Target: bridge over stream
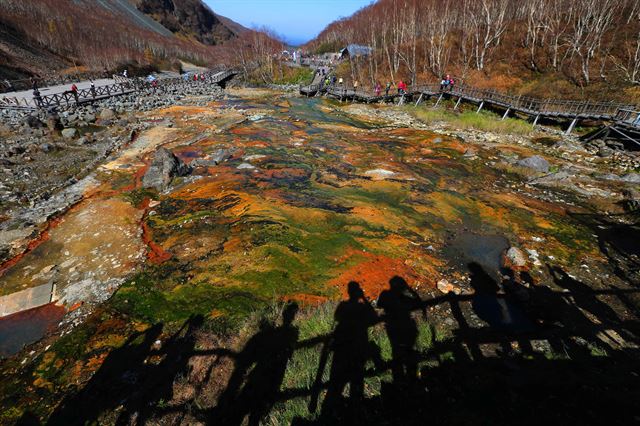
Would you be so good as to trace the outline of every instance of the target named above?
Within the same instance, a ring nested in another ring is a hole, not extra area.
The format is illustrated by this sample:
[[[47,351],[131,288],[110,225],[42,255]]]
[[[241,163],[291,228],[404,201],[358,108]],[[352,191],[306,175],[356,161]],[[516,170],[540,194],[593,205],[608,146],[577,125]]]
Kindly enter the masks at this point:
[[[360,89],[349,89],[339,86],[320,83],[300,87],[300,95],[307,96],[323,95],[343,101],[366,103],[385,102],[402,104],[414,101],[416,106],[430,99],[435,100],[433,107],[437,107],[445,98],[455,100],[454,110],[457,110],[462,102],[478,105],[476,113],[489,106],[504,111],[502,119],[506,118],[513,112],[531,119],[535,127],[540,119],[563,120],[571,120],[565,134],[570,134],[579,121],[595,121],[605,125],[602,129],[589,136],[589,139],[614,135],[631,142],[640,148],[640,107],[622,103],[548,99],[542,99],[526,96],[508,95],[495,90],[481,89],[466,85],[461,85],[443,90],[439,84],[419,85],[411,86],[406,93],[376,93],[370,90]]]
[[[91,86],[90,82],[83,82],[77,83],[78,89],[75,94],[69,90],[34,97],[31,92],[7,93],[0,96],[0,109],[10,109],[29,110],[46,109],[63,106],[88,103],[116,96],[144,91],[153,90],[163,91],[194,84],[214,84],[222,86],[238,73],[233,70],[222,70],[224,71],[203,73],[198,80],[194,80],[192,76],[188,78],[182,76],[170,78],[157,79],[157,87],[154,88],[150,82],[142,78],[130,78],[114,75],[112,80],[101,80],[99,85]],[[50,88],[40,88],[42,92]]]

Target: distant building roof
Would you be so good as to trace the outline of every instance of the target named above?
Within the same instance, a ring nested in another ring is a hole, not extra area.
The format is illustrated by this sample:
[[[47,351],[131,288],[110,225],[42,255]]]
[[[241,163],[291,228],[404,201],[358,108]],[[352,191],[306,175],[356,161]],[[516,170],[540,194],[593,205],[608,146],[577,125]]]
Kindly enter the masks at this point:
[[[349,44],[348,46],[340,51],[341,56],[344,57],[348,56],[351,57],[367,56],[371,54],[373,50],[371,47],[362,45],[354,44]]]

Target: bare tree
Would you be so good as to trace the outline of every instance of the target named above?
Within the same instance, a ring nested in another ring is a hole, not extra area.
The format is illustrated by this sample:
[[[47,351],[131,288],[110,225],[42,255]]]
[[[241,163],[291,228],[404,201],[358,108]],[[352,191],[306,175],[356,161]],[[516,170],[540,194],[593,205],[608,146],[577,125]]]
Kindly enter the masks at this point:
[[[501,37],[507,28],[507,12],[509,5],[509,0],[468,0],[470,6],[468,10],[469,16],[469,21],[472,31],[473,52],[475,60],[475,65],[478,70],[483,70],[488,56],[492,48],[499,44]]]
[[[573,57],[578,57],[581,76],[585,83],[589,84],[591,80],[591,65],[592,61],[600,51],[603,43],[603,37],[614,21],[615,15],[619,8],[618,0],[575,0],[575,11],[572,28],[573,30],[569,37],[569,41],[571,48],[571,53]]]
[[[449,35],[455,24],[455,16],[451,4],[451,0],[444,0],[438,3],[430,2],[423,14],[423,28],[425,28],[424,40],[425,54],[424,64],[431,72],[437,76],[443,75],[448,64],[451,48],[447,41]]]

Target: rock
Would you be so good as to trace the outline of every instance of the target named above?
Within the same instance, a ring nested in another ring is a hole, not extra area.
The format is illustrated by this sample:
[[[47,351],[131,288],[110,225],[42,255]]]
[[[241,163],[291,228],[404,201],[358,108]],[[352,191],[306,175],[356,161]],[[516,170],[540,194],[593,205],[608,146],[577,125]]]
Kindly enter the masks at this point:
[[[31,115],[29,115],[25,120],[25,124],[29,127],[33,129],[37,129],[41,128],[45,126],[45,124],[41,122],[38,118],[38,117]]]
[[[114,119],[116,115],[114,111],[112,109],[106,108],[100,112],[99,117],[102,120],[112,120]]]
[[[620,181],[621,179],[621,177],[617,175],[610,173],[608,174],[607,174],[599,176],[599,179],[603,180],[614,181]]]
[[[548,161],[541,156],[535,155],[536,156],[529,157],[525,159],[519,160],[516,164],[521,167],[527,168],[539,172],[546,173],[550,170],[550,165]]]
[[[511,247],[504,253],[503,260],[503,267],[508,268],[515,270],[521,270],[526,268],[528,262],[527,257],[521,250],[515,247]]]
[[[231,158],[232,158],[232,152],[229,150],[224,149],[220,149],[213,154],[211,158],[211,162],[212,160],[216,165]]]
[[[377,179],[383,179],[392,177],[396,174],[395,172],[384,169],[376,169],[372,170],[369,170],[364,173],[367,176]]]
[[[51,152],[54,149],[52,145],[48,143],[44,143],[39,146],[39,150],[45,153]]]
[[[470,148],[466,150],[463,156],[465,158],[476,158],[477,156],[477,151],[472,148]]]
[[[266,158],[266,155],[256,154],[257,155],[253,155],[245,156],[244,159],[245,161],[249,162]]]
[[[622,177],[620,180],[624,181],[623,182],[640,184],[640,174],[638,173],[629,173]]]
[[[58,130],[62,129],[62,125],[60,119],[60,118],[56,113],[52,113],[47,116],[47,127],[51,130]]]
[[[625,198],[622,203],[624,208],[627,212],[635,212],[640,210],[640,191],[634,188],[630,188],[623,191],[623,195]]]
[[[166,189],[171,182],[172,178],[176,176],[185,176],[191,172],[191,168],[185,164],[171,152],[165,148],[159,148],[155,155],[153,161],[144,176],[142,182],[144,188],[154,188],[160,191]]]
[[[614,154],[614,150],[606,146],[603,146],[599,148],[597,154],[599,157],[606,158],[610,157]]]
[[[460,289],[449,282],[445,279],[442,279],[438,281],[436,286],[439,291],[445,294],[452,292],[457,295],[461,293]]]
[[[77,130],[74,128],[67,128],[62,130],[62,134],[63,138],[67,139],[71,139],[75,138],[77,134]]]
[[[558,172],[549,174],[550,175],[545,175],[541,177],[532,179],[530,182],[532,184],[545,184],[556,183],[566,181],[572,177],[572,174],[563,170]]]
[[[564,139],[559,141],[553,145],[554,148],[559,150],[571,152],[587,152],[583,145],[574,142],[569,140],[564,140]]]
[[[236,168],[239,169],[255,169],[255,166],[252,165],[248,163],[242,163]]]

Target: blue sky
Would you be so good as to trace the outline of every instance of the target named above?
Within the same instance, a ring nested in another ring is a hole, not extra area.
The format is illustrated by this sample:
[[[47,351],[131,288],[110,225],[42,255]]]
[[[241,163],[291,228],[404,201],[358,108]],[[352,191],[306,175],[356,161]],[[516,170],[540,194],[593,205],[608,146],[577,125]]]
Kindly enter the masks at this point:
[[[247,27],[266,26],[274,30],[285,38],[289,43],[300,44],[314,38],[327,25],[338,18],[348,16],[362,7],[370,4],[373,0],[203,0],[217,13],[227,17]]]

